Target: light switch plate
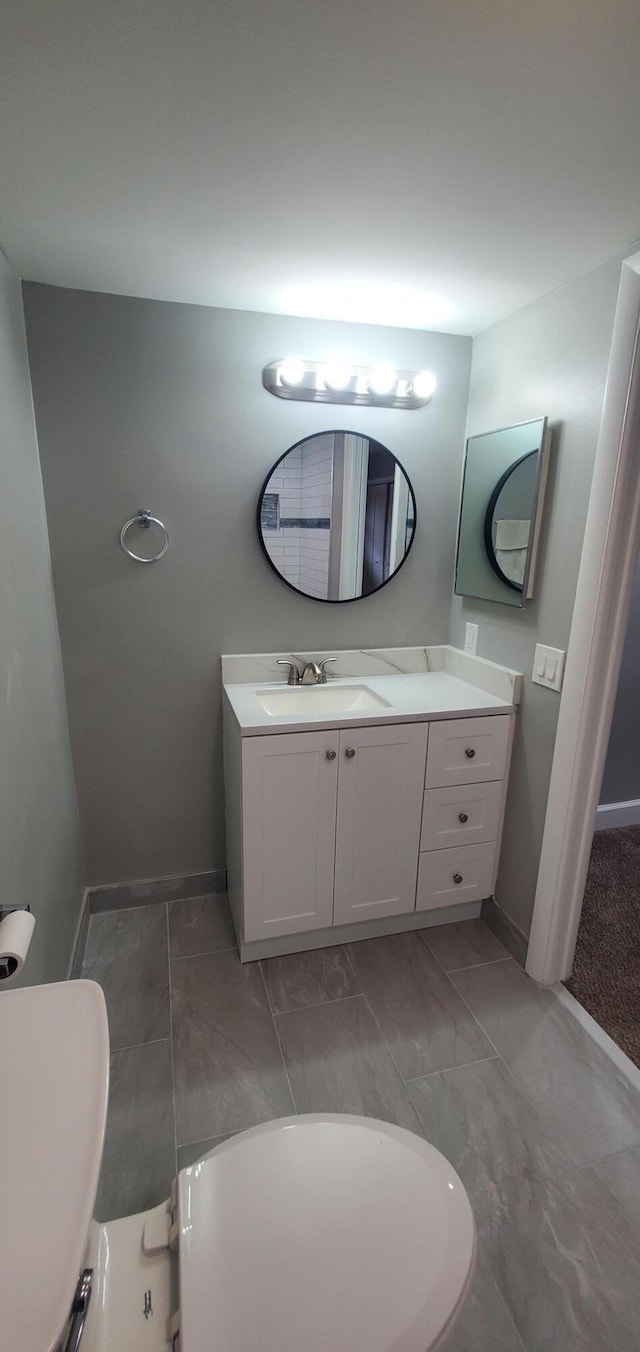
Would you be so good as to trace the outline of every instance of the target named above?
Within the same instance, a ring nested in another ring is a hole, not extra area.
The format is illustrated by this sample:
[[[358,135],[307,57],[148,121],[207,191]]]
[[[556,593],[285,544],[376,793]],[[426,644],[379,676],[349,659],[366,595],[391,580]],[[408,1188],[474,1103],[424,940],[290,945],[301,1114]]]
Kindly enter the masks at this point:
[[[475,655],[477,650],[478,630],[478,624],[467,622],[465,626],[464,651],[471,655]]]
[[[560,691],[562,687],[565,658],[565,651],[543,645],[537,644],[535,650],[532,678],[533,683],[541,685],[549,689]]]

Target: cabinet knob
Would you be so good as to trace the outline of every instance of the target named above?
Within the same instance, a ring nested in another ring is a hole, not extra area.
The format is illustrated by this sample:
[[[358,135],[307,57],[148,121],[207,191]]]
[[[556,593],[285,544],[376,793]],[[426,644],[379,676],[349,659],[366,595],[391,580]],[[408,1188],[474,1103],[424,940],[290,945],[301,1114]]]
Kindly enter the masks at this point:
[[[459,873],[454,873],[453,878],[454,884],[459,885],[463,880],[463,876]]]
[[[468,746],[465,750],[465,754],[466,758],[470,759],[474,758],[476,753],[474,748]]]
[[[356,756],[356,752],[355,748],[349,747],[345,749],[345,758],[352,759]]]
[[[332,761],[336,759],[337,754],[335,750],[330,749],[326,751],[326,758],[328,761]]]
[[[468,820],[468,814],[464,812],[460,812],[458,815],[458,819],[461,823],[465,824]]]

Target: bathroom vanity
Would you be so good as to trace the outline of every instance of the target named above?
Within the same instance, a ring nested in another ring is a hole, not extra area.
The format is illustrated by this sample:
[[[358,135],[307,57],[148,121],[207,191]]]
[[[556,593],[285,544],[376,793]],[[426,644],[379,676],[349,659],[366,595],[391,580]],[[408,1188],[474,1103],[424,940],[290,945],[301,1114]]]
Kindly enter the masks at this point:
[[[226,810],[229,893],[242,961],[477,916],[493,890],[498,864],[514,723],[522,680],[520,674],[447,646],[312,655],[316,658],[338,657],[327,684],[289,686],[281,653],[223,657]]]

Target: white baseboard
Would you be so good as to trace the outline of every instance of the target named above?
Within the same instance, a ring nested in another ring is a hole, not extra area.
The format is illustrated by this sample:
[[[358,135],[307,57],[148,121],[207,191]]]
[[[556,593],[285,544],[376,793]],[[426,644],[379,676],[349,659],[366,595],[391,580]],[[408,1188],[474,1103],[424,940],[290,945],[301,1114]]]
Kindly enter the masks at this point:
[[[563,985],[559,983],[550,988],[565,1007],[599,1046],[604,1050],[619,1071],[633,1084],[636,1089],[640,1090],[640,1070],[625,1054],[605,1031]]]
[[[599,805],[596,814],[595,829],[599,830],[632,825],[640,825],[640,799]]]

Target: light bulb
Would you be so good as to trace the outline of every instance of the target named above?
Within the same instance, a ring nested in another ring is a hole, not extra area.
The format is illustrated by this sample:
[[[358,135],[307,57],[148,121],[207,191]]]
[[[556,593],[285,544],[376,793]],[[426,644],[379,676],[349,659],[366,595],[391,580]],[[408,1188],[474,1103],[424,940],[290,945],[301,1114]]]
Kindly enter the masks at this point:
[[[281,381],[285,384],[291,386],[300,384],[305,374],[305,369],[304,364],[298,357],[291,357],[283,361],[278,368],[278,374]]]
[[[427,399],[432,396],[436,388],[436,380],[433,373],[425,370],[418,373],[412,383],[412,389],[415,396],[421,399]]]
[[[335,362],[328,363],[323,373],[323,378],[325,386],[336,391],[342,391],[348,386],[352,379],[353,373],[352,368],[345,363]]]
[[[391,367],[387,365],[380,365],[372,369],[369,375],[368,381],[369,389],[375,394],[381,396],[389,394],[396,383],[397,376],[395,370]]]

